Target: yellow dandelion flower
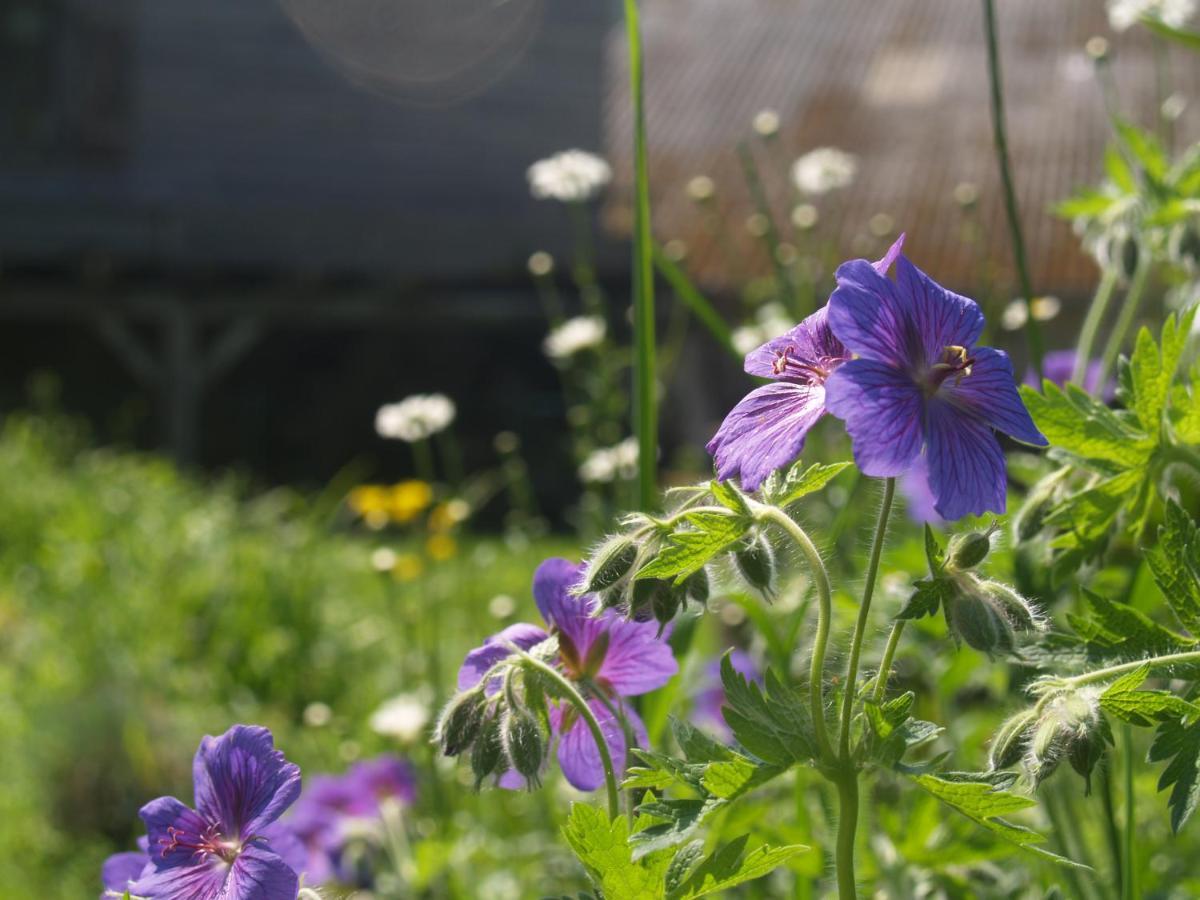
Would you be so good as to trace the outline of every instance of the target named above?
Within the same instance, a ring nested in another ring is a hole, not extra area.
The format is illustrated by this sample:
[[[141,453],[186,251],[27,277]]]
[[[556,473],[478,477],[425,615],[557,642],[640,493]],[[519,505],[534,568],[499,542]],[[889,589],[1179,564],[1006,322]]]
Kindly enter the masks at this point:
[[[387,516],[389,505],[390,491],[386,486],[366,484],[356,487],[350,491],[348,498],[348,505],[359,516],[366,518],[372,513],[381,513]]]
[[[408,523],[429,506],[433,498],[433,491],[429,484],[420,480],[407,480],[398,483],[392,487],[389,493],[388,511],[393,521],[399,524]]]
[[[413,581],[422,575],[424,568],[421,558],[417,554],[405,553],[397,556],[391,570],[394,579],[403,582]]]
[[[469,517],[470,507],[468,503],[461,499],[456,498],[439,504],[432,509],[428,518],[428,527],[430,531],[442,533],[449,531]]]
[[[454,539],[444,534],[434,534],[426,541],[425,548],[429,557],[436,561],[445,561],[450,559],[457,553],[457,545]]]

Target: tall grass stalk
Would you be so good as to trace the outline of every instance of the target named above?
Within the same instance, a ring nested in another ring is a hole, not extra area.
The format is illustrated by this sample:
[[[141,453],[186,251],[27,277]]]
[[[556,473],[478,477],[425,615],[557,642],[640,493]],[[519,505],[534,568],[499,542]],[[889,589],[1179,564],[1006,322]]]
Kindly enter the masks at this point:
[[[639,451],[638,466],[638,506],[646,511],[654,508],[657,494],[656,476],[658,425],[656,382],[655,302],[654,295],[654,263],[651,230],[644,101],[644,73],[637,0],[625,0],[624,6],[629,52],[630,85],[633,113],[634,161],[633,311],[634,355],[633,363],[634,383],[633,416]]]

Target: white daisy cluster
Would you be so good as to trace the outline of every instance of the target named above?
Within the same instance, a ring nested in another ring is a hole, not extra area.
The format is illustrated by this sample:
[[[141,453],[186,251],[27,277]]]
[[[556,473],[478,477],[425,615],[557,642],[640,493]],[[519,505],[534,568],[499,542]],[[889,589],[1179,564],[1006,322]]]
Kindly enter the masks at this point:
[[[589,454],[579,468],[578,473],[580,480],[590,484],[599,483],[609,483],[618,479],[627,480],[636,476],[639,453],[636,437],[630,437],[611,447],[598,449]]]
[[[559,361],[567,359],[584,350],[597,346],[604,340],[606,333],[606,324],[603,318],[596,316],[579,316],[567,320],[550,331],[543,343],[543,351],[550,359]]]
[[[454,420],[456,413],[455,403],[443,394],[414,394],[399,402],[382,406],[376,414],[375,427],[380,437],[413,443],[426,439],[448,427]]]
[[[853,181],[857,171],[857,160],[853,155],[832,147],[821,147],[813,150],[796,159],[792,168],[792,177],[796,186],[802,193],[810,195],[821,195],[833,190],[849,186]]]
[[[1196,11],[1196,0],[1108,0],[1108,14],[1110,25],[1115,31],[1125,31],[1144,17],[1155,19],[1173,28],[1183,28],[1193,17]]]
[[[598,156],[576,148],[558,153],[531,165],[526,173],[532,195],[536,199],[551,199],[563,202],[579,202],[591,199],[612,180],[612,171],[608,163]]]
[[[747,354],[764,343],[786,332],[796,324],[789,316],[786,309],[778,303],[768,303],[760,308],[753,323],[739,327],[732,332],[731,339],[736,350],[742,354]]]

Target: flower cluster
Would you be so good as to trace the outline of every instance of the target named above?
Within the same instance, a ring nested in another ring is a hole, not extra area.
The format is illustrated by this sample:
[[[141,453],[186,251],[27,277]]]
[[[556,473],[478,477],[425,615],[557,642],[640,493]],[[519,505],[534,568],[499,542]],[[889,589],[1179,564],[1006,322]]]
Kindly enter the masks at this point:
[[[547,357],[554,361],[566,360],[585,350],[598,346],[603,342],[606,335],[606,325],[602,317],[596,316],[579,316],[567,320],[553,329],[543,341],[543,350]]]
[[[853,155],[832,147],[823,147],[812,150],[796,159],[792,168],[792,179],[798,190],[805,194],[818,195],[849,186],[853,181],[857,171],[857,161]]]
[[[534,163],[526,172],[532,196],[536,199],[551,199],[563,202],[582,202],[591,199],[611,181],[612,171],[608,163],[600,157],[582,150],[570,149]]]
[[[412,443],[424,440],[446,429],[454,420],[457,411],[454,402],[441,393],[411,395],[400,402],[383,405],[376,414],[375,427],[380,437]]]
[[[937,514],[947,520],[1005,509],[1006,479],[1003,453],[993,429],[1038,447],[1046,444],[1017,394],[1011,363],[1002,351],[975,345],[985,322],[977,304],[936,284],[902,254],[903,235],[880,261],[851,260],[836,272],[837,286],[827,305],[787,333],[746,355],[745,371],[773,382],[753,391],[731,411],[708,446],[721,480],[737,476],[744,490],[756,490],[769,474],[797,457],[812,426],[827,412],[843,420],[853,443],[854,459],[864,475],[898,477],[924,465]],[[886,275],[894,263],[897,278]]]
[[[636,438],[630,437],[611,447],[597,449],[588,454],[578,469],[578,475],[581,481],[587,484],[608,483],[618,480],[627,480],[636,476],[639,450]]]
[[[478,783],[494,775],[500,787],[515,788],[538,782],[551,746],[557,742],[557,759],[566,779],[580,790],[594,790],[603,783],[604,772],[599,751],[577,709],[558,695],[554,685],[523,665],[523,653],[542,659],[580,692],[599,725],[616,766],[621,769],[631,742],[646,745],[645,727],[627,699],[662,687],[679,670],[671,650],[654,624],[629,621],[612,610],[600,610],[595,596],[578,593],[584,567],[556,557],[541,563],[533,579],[533,595],[546,627],[524,623],[510,625],[467,654],[458,676],[459,694],[442,714],[437,738],[447,756],[468,752]],[[546,694],[559,701],[546,705]]]

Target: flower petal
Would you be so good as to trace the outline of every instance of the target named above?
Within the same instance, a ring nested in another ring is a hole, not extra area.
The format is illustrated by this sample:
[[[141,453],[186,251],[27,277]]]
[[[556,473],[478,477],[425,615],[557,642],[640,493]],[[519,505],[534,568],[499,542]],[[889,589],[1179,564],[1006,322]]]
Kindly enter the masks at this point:
[[[876,271],[881,275],[886,276],[889,270],[901,254],[906,235],[902,232],[882,258],[872,264]]]
[[[131,894],[151,900],[294,900],[300,887],[297,875],[279,856],[269,850],[252,844],[245,847],[232,864],[213,856],[206,856],[193,865],[160,870],[139,879],[130,889]]]
[[[826,307],[822,307],[786,333],[763,344],[746,355],[744,366],[746,373],[760,377],[774,379],[786,377],[776,372],[774,367],[779,354],[785,351],[791,359],[814,364],[829,360],[849,358],[845,348],[829,327]]]
[[[557,755],[561,769],[568,782],[579,790],[588,791],[596,790],[604,784],[604,770],[598,749],[587,723],[576,714],[567,712],[571,707],[563,707],[555,711],[555,728],[560,729],[564,717],[570,717],[570,725],[561,734]],[[624,731],[620,723],[599,700],[589,700],[589,705],[597,719],[609,749],[619,780],[626,768],[626,744]],[[644,724],[629,705],[623,705],[622,710],[639,746],[647,746],[648,739]]]
[[[921,448],[923,393],[905,372],[887,364],[867,359],[856,359],[843,364],[826,383],[826,409],[844,421],[852,441],[855,461],[862,472],[873,477],[889,477],[901,474],[910,467]]]
[[[267,826],[260,835],[265,841],[265,845],[260,843],[259,846],[268,849],[283,860],[297,875],[304,875],[309,870],[309,851],[299,834],[285,821],[276,821]],[[317,883],[310,876],[309,883]]]
[[[929,483],[928,459],[926,453],[921,453],[914,460],[912,467],[900,478],[899,487],[906,500],[905,508],[910,520],[919,523],[939,524],[945,522],[935,509],[936,500]]]
[[[807,433],[825,411],[825,387],[780,381],[754,389],[732,409],[706,448],[715,460],[719,481],[737,476],[743,490],[755,491],[771,472],[791,462],[800,455]]]
[[[607,684],[620,696],[625,697],[640,695],[664,686],[680,669],[667,639],[658,637],[659,626],[657,622],[638,622],[625,619],[613,611],[608,611],[602,619],[609,634],[609,642],[604,660],[597,674],[598,679]]]
[[[1045,446],[1048,442],[1034,424],[1017,390],[1012,365],[1006,353],[989,347],[980,347],[972,351],[973,361],[970,374],[960,380],[951,378],[944,382],[940,393],[953,404],[967,409],[976,417],[985,421],[993,428],[1027,444]]]
[[[205,736],[201,742],[193,763],[196,806],[203,815],[220,826],[224,835],[246,839],[258,833],[290,806],[300,794],[301,778],[299,767],[287,761],[282,752],[275,749],[271,732],[260,726],[235,725],[220,737]]]
[[[299,887],[297,874],[280,856],[263,847],[251,845],[245,848],[234,863],[226,890],[230,900],[295,900]]]
[[[582,581],[585,565],[556,557],[547,559],[540,564],[534,575],[532,588],[535,602],[547,624],[573,635],[579,622],[589,618],[592,602],[590,598],[577,595],[572,590]]]
[[[203,835],[212,823],[176,798],[168,796],[158,798],[145,804],[138,813],[147,827],[148,847],[148,857],[157,870],[191,864],[195,855],[195,850],[181,845],[167,850],[176,843],[168,829],[185,836],[197,837]],[[185,839],[184,843],[197,843]]]
[[[930,487],[936,500],[934,509],[946,520],[956,520],[968,514],[982,515],[987,512],[1004,513],[1006,503],[1006,473],[1004,456],[997,439],[988,425],[983,421],[967,415],[947,402],[935,399],[926,408],[926,437]]]
[[[147,852],[130,851],[115,854],[108,857],[102,866],[101,877],[104,888],[109,891],[114,891],[120,894],[125,892],[128,888],[130,883],[136,881],[147,868],[151,866]]]
[[[906,371],[920,372],[941,358],[945,347],[955,345],[971,347],[982,332],[984,318],[977,304],[940,286],[900,254],[895,261],[897,276],[895,283],[884,276],[865,260],[854,260],[843,264],[836,273],[838,287],[829,300],[829,321],[834,333],[848,349],[864,358],[889,363]]]
[[[542,628],[528,623],[516,623],[507,627],[500,632],[487,638],[483,645],[472,650],[468,653],[458,673],[457,685],[459,692],[474,687],[491,667],[511,653],[506,644],[512,644],[526,650],[547,639],[549,635]],[[500,688],[497,682],[488,686],[487,691],[490,695]]]

